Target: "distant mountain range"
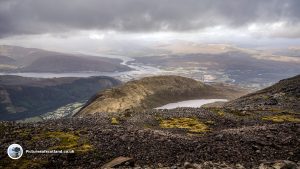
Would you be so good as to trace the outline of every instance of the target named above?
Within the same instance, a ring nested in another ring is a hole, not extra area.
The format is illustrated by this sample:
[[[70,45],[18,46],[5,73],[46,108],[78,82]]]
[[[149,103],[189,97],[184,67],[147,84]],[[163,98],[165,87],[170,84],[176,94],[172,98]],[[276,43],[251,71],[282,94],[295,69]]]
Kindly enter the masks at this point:
[[[277,50],[264,50],[244,48],[234,46],[227,44],[201,44],[189,42],[179,42],[172,44],[159,45],[152,51],[159,51],[162,53],[154,53],[148,52],[148,54],[141,57],[136,55],[134,63],[148,65],[168,70],[192,70],[195,72],[188,72],[186,74],[193,78],[197,77],[199,80],[203,75],[208,75],[213,81],[233,83],[254,88],[259,89],[269,86],[282,79],[300,74],[300,55],[299,50],[294,49],[288,50],[279,49]]]
[[[87,104],[77,115],[81,115],[92,114],[99,112],[122,112],[130,110],[131,111],[138,111],[155,108],[173,102],[194,99],[210,99],[208,98],[214,99],[218,98],[223,99],[232,99],[242,95],[247,92],[235,86],[229,86],[218,84],[214,84],[208,85],[198,81],[188,78],[177,76],[155,76],[153,77],[149,77],[143,78],[139,80],[131,81],[125,84],[115,88],[105,90],[100,92],[90,100]]]
[[[48,51],[39,49],[31,48],[26,48],[14,46],[1,45],[0,48],[0,71],[5,72],[50,72],[57,73],[78,72],[87,71],[110,72],[114,72],[127,71],[132,69],[120,64],[123,60],[110,58],[101,57],[79,54],[70,54]]]
[[[55,78],[51,79],[37,78],[32,78],[16,76],[0,76],[0,120],[16,120],[41,115],[44,113],[55,110],[60,107],[72,103],[80,101],[86,100],[96,93],[97,91],[113,87],[120,84],[121,82],[113,78],[107,77],[74,78]]]

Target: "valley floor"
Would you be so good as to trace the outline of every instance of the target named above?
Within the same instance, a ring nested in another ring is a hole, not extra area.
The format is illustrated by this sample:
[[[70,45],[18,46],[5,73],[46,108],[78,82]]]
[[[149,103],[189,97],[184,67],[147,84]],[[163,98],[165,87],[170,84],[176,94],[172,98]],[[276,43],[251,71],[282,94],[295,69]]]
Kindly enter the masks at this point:
[[[292,165],[300,164],[300,118],[298,114],[283,119],[277,118],[265,118],[272,117],[268,113],[255,116],[231,114],[216,110],[211,111],[200,108],[180,108],[171,110],[151,110],[137,113],[127,112],[123,115],[111,113],[103,113],[83,118],[71,118],[24,124],[11,122],[0,122],[0,149],[5,150],[11,143],[19,143],[25,151],[23,157],[18,160],[12,160],[8,158],[5,151],[1,151],[0,158],[0,168],[93,168],[99,168],[117,157],[131,157],[135,162],[135,167],[147,168],[160,168],[164,167],[177,168],[183,167],[188,168],[201,168],[212,168],[216,166],[220,168],[256,168],[263,165],[272,164],[267,162],[278,160],[289,160]],[[72,149],[76,152],[72,154],[26,154],[25,150],[48,150]]]

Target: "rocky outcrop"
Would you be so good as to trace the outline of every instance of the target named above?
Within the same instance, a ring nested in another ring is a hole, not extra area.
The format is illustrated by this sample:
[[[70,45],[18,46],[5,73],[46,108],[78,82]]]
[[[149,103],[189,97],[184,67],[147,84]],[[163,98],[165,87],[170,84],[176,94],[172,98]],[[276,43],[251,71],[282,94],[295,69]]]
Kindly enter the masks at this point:
[[[266,110],[277,112],[282,111],[280,112],[285,112],[300,113],[300,75],[294,77],[282,80],[275,84],[269,87],[259,91],[249,94],[225,104],[225,108],[233,110],[243,110],[247,111]]]
[[[300,166],[298,165],[294,162],[286,160],[280,160],[276,161],[272,161],[264,162],[259,165],[258,169],[300,169]]]
[[[128,157],[118,157],[116,158],[102,166],[101,169],[109,169],[121,167],[134,167],[134,162],[132,158]]]

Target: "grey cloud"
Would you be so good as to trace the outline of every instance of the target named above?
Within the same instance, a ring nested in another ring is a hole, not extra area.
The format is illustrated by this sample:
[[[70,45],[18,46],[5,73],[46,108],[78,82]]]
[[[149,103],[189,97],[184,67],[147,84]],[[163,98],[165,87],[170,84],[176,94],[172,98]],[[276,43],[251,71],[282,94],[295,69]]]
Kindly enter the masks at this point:
[[[252,23],[270,23],[278,21],[285,21],[298,26],[300,19],[300,0],[0,0],[0,37],[23,34],[31,34],[60,32],[79,29],[79,30],[86,29],[111,30],[130,32],[167,31],[184,31],[197,30],[208,27],[218,25],[223,25],[231,27],[240,27]]]

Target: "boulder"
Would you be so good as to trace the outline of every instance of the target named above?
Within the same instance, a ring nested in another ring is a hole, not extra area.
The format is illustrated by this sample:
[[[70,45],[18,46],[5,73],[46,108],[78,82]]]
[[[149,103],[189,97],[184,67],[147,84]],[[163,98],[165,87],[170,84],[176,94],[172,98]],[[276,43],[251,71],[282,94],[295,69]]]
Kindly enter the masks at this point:
[[[291,161],[285,160],[280,160],[276,161],[270,162],[265,162],[260,164],[259,169],[300,169],[300,167],[295,163]]]
[[[100,168],[103,169],[109,169],[116,168],[122,166],[129,166],[133,167],[134,165],[134,160],[132,158],[128,157],[124,157],[120,156],[122,157],[118,157],[107,163]]]

